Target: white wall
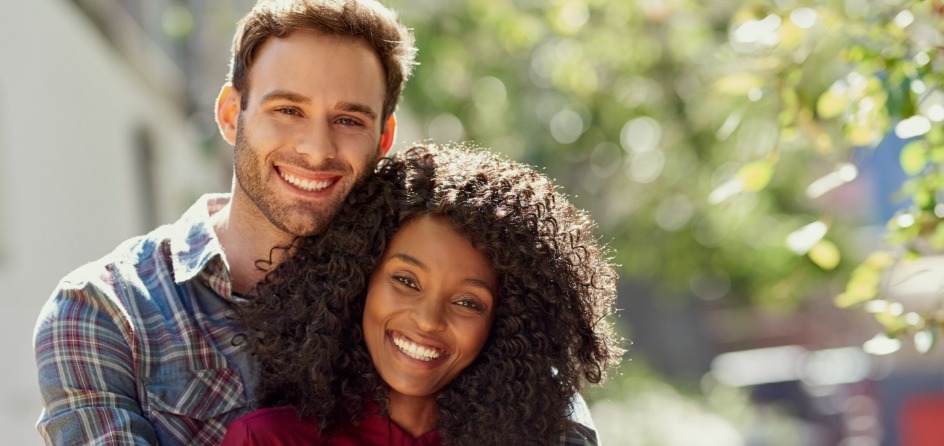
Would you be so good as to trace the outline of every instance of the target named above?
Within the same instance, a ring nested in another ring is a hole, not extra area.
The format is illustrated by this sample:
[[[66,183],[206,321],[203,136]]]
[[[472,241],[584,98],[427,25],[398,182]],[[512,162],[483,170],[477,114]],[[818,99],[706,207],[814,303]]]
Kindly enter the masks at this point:
[[[134,154],[135,128],[146,124],[154,137],[155,166],[157,170],[157,220],[171,222],[190,204],[192,199],[203,192],[229,190],[229,171],[213,156],[201,155],[186,122],[175,106],[126,63],[70,1],[57,0],[0,1],[0,287],[4,309],[0,311],[0,357],[4,368],[0,385],[0,443],[14,445],[43,444],[34,426],[41,409],[32,354],[32,330],[38,311],[61,276],[72,269],[107,252],[124,239],[149,229],[139,199],[142,189],[135,174]],[[205,113],[212,112],[212,104],[206,104]]]

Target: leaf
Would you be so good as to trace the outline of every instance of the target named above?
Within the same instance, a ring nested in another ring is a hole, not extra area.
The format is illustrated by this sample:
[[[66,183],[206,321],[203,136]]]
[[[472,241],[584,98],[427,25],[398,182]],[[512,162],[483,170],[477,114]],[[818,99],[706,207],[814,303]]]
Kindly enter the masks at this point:
[[[874,315],[876,320],[882,325],[887,333],[900,335],[903,330],[907,329],[909,325],[904,316],[900,314],[893,314],[889,312],[882,312]]]
[[[930,161],[934,163],[944,163],[944,146],[936,146],[927,151]]]
[[[910,176],[914,176],[920,173],[926,166],[928,161],[927,157],[928,153],[923,141],[919,140],[910,142],[903,147],[900,154],[900,164],[905,173]]]
[[[746,191],[756,191],[764,189],[769,183],[774,171],[774,167],[772,163],[768,161],[756,161],[744,165],[738,171],[736,177],[740,179]]]
[[[869,123],[863,124],[848,125],[845,129],[845,136],[853,146],[872,146],[877,143],[881,135],[874,129],[876,128]]]
[[[884,270],[893,263],[893,259],[890,253],[886,252],[877,252],[871,254],[866,260],[853,271],[846,287],[846,290],[835,298],[835,304],[841,308],[847,308],[855,305],[864,303],[875,298],[878,294],[878,288],[881,282]]]
[[[849,98],[844,95],[842,90],[835,88],[830,88],[819,97],[817,101],[816,108],[817,115],[823,119],[829,119],[837,117],[845,111],[850,102]]]
[[[824,239],[821,240],[812,247],[808,253],[809,258],[818,266],[825,270],[830,271],[836,268],[840,262],[841,258],[841,254],[837,246],[829,240]]]
[[[755,88],[761,88],[764,84],[764,78],[755,74],[744,72],[738,72],[722,77],[716,81],[715,86],[718,92],[734,95],[743,95]]]
[[[934,249],[940,250],[944,249],[944,223],[940,220],[936,220],[934,224],[934,228],[929,237],[929,242]]]

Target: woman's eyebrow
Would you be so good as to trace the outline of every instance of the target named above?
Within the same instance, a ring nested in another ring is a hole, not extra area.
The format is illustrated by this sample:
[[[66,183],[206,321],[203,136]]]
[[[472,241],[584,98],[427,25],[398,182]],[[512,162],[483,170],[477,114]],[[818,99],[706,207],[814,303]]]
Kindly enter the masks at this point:
[[[426,272],[430,270],[428,266],[418,259],[405,253],[395,253],[390,256],[391,259],[396,259],[415,266]],[[484,289],[492,295],[494,292],[494,287],[484,280],[473,278],[464,278],[461,283]]]
[[[404,253],[396,253],[391,255],[392,260],[394,258],[413,265],[418,267],[423,270],[428,272],[430,268],[418,259],[414,257]]]

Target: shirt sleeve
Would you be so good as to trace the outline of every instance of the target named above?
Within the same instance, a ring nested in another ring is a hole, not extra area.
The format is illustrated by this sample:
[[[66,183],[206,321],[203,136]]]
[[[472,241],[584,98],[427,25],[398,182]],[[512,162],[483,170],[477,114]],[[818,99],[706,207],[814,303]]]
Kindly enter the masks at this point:
[[[63,281],[44,307],[37,322],[34,334],[34,352],[37,364],[39,385],[44,407],[37,427],[48,445],[94,444],[99,445],[149,445],[158,443],[154,428],[142,415],[141,406],[138,400],[132,349],[133,334],[127,315],[115,301],[108,298],[107,288],[86,283],[76,286]]]
[[[597,437],[594,424],[588,407],[582,396],[578,392],[571,401],[569,420],[573,422],[571,428],[562,434],[558,443],[559,446],[572,446],[576,445],[585,446],[602,446]]]

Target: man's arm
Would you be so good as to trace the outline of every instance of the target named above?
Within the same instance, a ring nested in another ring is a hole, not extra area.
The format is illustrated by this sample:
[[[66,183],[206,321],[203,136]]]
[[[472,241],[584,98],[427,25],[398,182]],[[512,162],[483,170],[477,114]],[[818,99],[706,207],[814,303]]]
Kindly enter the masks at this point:
[[[153,426],[143,417],[138,399],[131,342],[133,334],[124,312],[99,289],[86,283],[79,289],[64,281],[44,307],[37,322],[34,335],[34,348],[44,409],[37,426],[48,445],[84,444],[109,445],[139,445],[158,444]]]

